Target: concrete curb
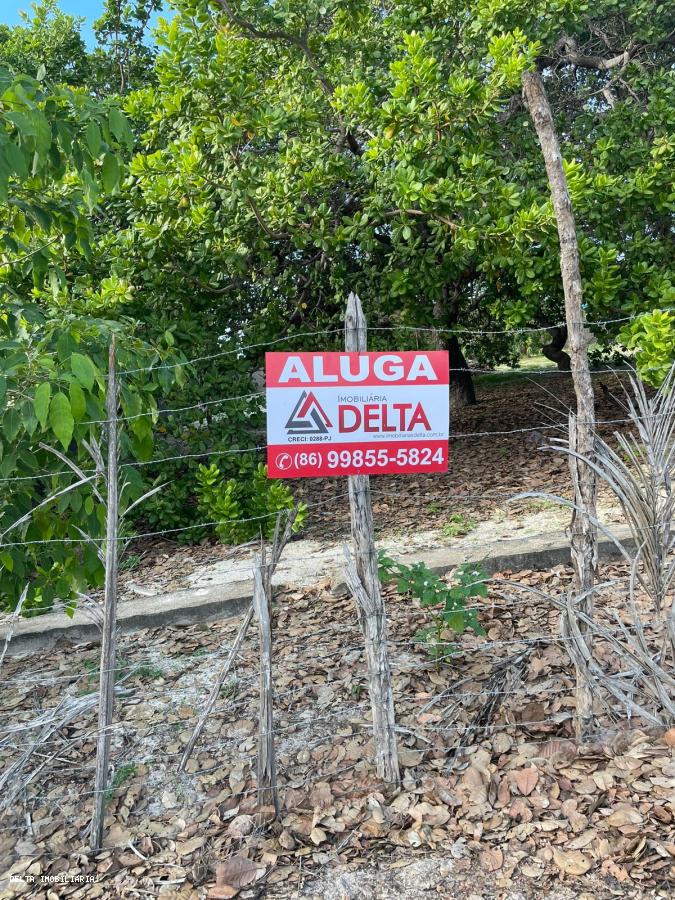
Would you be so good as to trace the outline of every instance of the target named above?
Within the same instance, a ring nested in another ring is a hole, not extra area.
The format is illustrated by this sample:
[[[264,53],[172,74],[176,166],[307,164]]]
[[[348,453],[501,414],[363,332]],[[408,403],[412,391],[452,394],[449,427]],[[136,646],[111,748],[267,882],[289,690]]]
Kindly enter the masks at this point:
[[[178,591],[123,602],[118,607],[118,625],[121,632],[131,632],[142,629],[191,624],[238,616],[247,608],[252,599],[253,585],[252,581]],[[401,556],[398,560],[409,565],[415,562],[423,562],[434,572],[442,575],[464,562],[475,562],[490,574],[508,569],[518,571],[526,569],[542,570],[570,562],[569,540],[563,533],[554,535],[512,539],[519,548],[515,551],[494,554],[480,546],[460,551],[442,548]],[[64,613],[51,613],[36,618],[22,619],[17,623],[7,650],[7,656],[25,655],[53,647],[61,639],[73,644],[97,642],[100,636],[99,628],[76,611],[72,619]],[[599,557],[601,562],[610,562],[621,558],[617,548],[610,540],[599,541]],[[628,549],[632,546],[627,528],[615,528],[614,532]],[[4,644],[10,628],[7,622],[0,627],[0,645]],[[346,592],[346,584],[335,585],[333,592],[337,594]],[[277,588],[288,587],[280,583]]]

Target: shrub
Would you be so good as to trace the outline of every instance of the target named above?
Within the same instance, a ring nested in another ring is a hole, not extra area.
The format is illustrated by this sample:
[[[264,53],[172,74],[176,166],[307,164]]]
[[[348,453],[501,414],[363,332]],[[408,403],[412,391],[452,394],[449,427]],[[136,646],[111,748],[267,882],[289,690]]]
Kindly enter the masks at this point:
[[[215,531],[223,542],[237,544],[253,538],[261,532],[270,539],[274,533],[277,514],[294,508],[294,498],[289,488],[281,482],[267,479],[267,466],[259,463],[251,478],[224,479],[215,463],[209,466],[199,465],[197,473],[197,493],[199,509],[211,521],[216,522]],[[301,528],[307,514],[306,504],[301,504],[293,526],[294,533]]]
[[[656,309],[634,319],[622,331],[621,338],[627,348],[635,352],[635,362],[641,378],[647,383],[658,388],[667,376],[675,356],[675,312],[671,310],[662,310]]]
[[[474,598],[487,596],[486,573],[474,564],[468,563],[456,568],[452,578],[452,584],[448,584],[435,574],[423,563],[415,563],[411,566],[396,562],[380,552],[379,557],[379,575],[382,582],[396,581],[398,592],[418,599],[422,607],[429,609],[432,617],[432,625],[418,632],[416,638],[426,645],[428,654],[433,658],[439,660],[453,654],[455,647],[450,636],[459,634],[470,628],[477,634],[484,634],[484,630],[478,621],[477,610],[468,606],[468,601]]]

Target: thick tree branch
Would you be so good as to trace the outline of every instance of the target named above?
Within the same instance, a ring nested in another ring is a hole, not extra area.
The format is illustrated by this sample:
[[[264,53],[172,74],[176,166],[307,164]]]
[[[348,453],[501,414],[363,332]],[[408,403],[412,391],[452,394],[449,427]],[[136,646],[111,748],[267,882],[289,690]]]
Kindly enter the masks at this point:
[[[556,45],[554,56],[542,55],[537,61],[540,71],[544,68],[552,66],[562,62],[582,68],[605,72],[620,68],[621,71],[625,69],[630,61],[638,57],[645,51],[649,49],[657,49],[666,45],[672,45],[675,39],[675,29],[658,41],[631,45],[606,57],[595,53],[585,52],[579,48],[576,39],[568,35],[563,35]],[[609,37],[599,30],[591,28],[592,32],[598,34],[609,50],[611,46]]]
[[[625,68],[637,48],[629,48],[608,58],[597,55],[589,54],[580,51],[575,40],[568,36],[564,36],[559,43],[560,58],[564,61],[583,68],[594,69],[601,71],[608,71],[619,66]]]

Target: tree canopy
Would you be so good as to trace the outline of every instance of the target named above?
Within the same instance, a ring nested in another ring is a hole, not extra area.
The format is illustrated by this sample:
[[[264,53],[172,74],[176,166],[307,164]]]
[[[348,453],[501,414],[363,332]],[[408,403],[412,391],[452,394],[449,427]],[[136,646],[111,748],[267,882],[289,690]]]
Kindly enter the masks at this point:
[[[675,354],[673,231],[675,151],[675,16],[668,2],[615,0],[392,0],[173,0],[151,43],[146,30],[160,0],[106,1],[93,51],[84,46],[78,20],[61,12],[55,0],[43,0],[21,26],[0,30],[0,203],[4,400],[2,477],[18,478],[52,468],[36,437],[78,447],[101,413],[105,345],[112,330],[120,331],[120,353],[146,360],[207,356],[248,344],[305,334],[301,346],[338,346],[345,296],[353,289],[365,300],[374,347],[445,343],[454,368],[516,360],[520,348],[508,329],[542,327],[550,356],[563,362],[564,319],[558,239],[541,152],[520,92],[523,71],[539,68],[554,111],[578,228],[586,313],[596,333],[599,353],[632,352],[645,378],[657,384]],[[207,416],[207,429],[180,415],[153,429],[151,416],[139,415],[124,451],[146,462],[153,448],[190,450],[148,515],[153,528],[200,521],[194,494],[199,451],[209,452],[224,478],[250,479],[258,464],[253,455],[217,457],[218,450],[244,450],[259,443],[260,405],[242,398]],[[264,348],[218,357],[186,383],[158,373],[128,386],[122,409],[153,412],[157,406],[182,407],[218,397],[248,397]],[[34,596],[75,589],[73,553],[65,560],[55,555]],[[31,508],[30,488],[15,481],[2,506],[2,528]],[[29,573],[37,558],[4,552],[5,571]],[[46,518],[28,528],[73,530],[73,518]],[[167,473],[148,465],[147,481]],[[409,326],[430,329],[412,337]]]
[[[31,5],[31,14],[22,13],[23,24],[18,26],[0,25],[0,63],[14,72],[36,77],[40,71],[50,83],[61,83],[85,89],[99,97],[125,94],[147,85],[153,76],[153,66],[156,49],[148,33],[151,16],[162,8],[162,0],[136,0],[132,3],[119,0],[104,0],[101,16],[92,23],[97,45],[89,51],[82,36],[83,18],[66,14],[59,8],[58,0],[40,0]]]
[[[133,140],[127,120],[116,106],[93,101],[85,94],[0,69],[0,479],[4,485],[0,502],[0,596],[14,604],[27,584],[29,591],[26,609],[48,606],[55,596],[66,600],[101,574],[95,545],[103,526],[101,505],[94,503],[90,487],[61,494],[74,476],[57,454],[65,452],[76,466],[92,468],[85,442],[100,441],[105,412],[107,349],[112,333],[119,335],[119,360],[122,368],[153,367],[170,351],[171,337],[148,344],[130,318],[115,313],[113,301],[104,294],[105,284],[92,294],[75,289],[67,261],[72,253],[84,261],[91,259],[97,231],[94,226],[106,196],[119,190],[124,158]],[[152,453],[152,420],[156,405],[154,391],[168,388],[181,369],[160,369],[127,379],[120,393],[124,413],[135,417],[122,440],[122,455],[145,459]],[[142,491],[142,478],[132,467],[126,479],[128,497]],[[95,540],[77,550],[83,531]],[[56,503],[41,504],[52,494],[60,495]]]
[[[218,314],[221,328],[254,323],[275,333],[282,323],[299,329],[336,320],[348,289],[359,290],[382,323],[451,327],[549,325],[563,320],[556,231],[539,149],[520,97],[520,75],[530,65],[542,68],[558,116],[580,232],[585,292],[590,320],[623,319],[672,303],[673,40],[671,10],[663,3],[492,3],[459,2],[379,4],[362,0],[273,4],[176,0],[176,14],[161,32],[156,85],[130,98],[129,113],[149,120],[144,149],[130,165],[136,184],[134,230],[143,245],[172,264],[167,275],[180,305],[182,291],[205,285],[197,304]],[[490,340],[470,347],[473,356],[494,361],[509,357],[509,343]],[[619,326],[599,336],[613,341]]]

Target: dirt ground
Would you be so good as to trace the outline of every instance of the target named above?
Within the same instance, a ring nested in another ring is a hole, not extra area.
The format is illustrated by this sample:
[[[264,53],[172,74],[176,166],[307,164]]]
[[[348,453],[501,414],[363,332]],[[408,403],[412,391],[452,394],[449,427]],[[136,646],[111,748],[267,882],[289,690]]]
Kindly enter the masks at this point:
[[[487,597],[473,598],[484,633],[454,636],[442,661],[432,661],[417,632],[430,624],[430,611],[387,587],[390,651],[402,785],[397,790],[382,784],[375,773],[363,644],[352,601],[318,580],[278,594],[274,615],[275,738],[280,815],[257,804],[258,645],[252,627],[185,771],[177,765],[240,624],[238,620],[137,632],[121,638],[104,849],[94,853],[87,848],[94,772],[98,647],[58,647],[41,657],[5,659],[0,705],[0,789],[0,898],[221,898],[442,898],[474,900],[670,897],[675,877],[675,732],[626,717],[598,690],[595,695],[596,731],[581,747],[575,742],[575,677],[559,633],[556,607],[523,590],[528,585],[559,598],[570,582],[570,571],[560,566],[548,572],[500,573],[523,588],[492,584]],[[565,458],[540,449],[545,422],[562,422],[573,393],[567,375],[483,385],[478,404],[455,414],[448,475],[372,478],[373,502],[379,542],[410,543],[441,535],[449,542],[474,539],[489,543],[506,526],[515,533],[562,523],[545,500],[507,501],[523,491],[569,492]],[[122,573],[126,594],[187,586],[205,570],[246,553],[208,541],[194,548],[163,541],[136,545],[134,562]],[[293,490],[311,506],[308,524],[297,545],[336,543],[349,531],[344,479],[297,481]],[[598,616],[609,626],[624,614],[626,572],[619,566],[607,566],[601,577],[616,580],[598,599]],[[625,418],[608,393],[598,388],[598,418],[603,421]],[[648,611],[646,637],[657,647],[662,626]],[[600,643],[595,652],[610,672],[614,664],[611,648]],[[609,496],[600,495],[608,521],[620,520]],[[620,393],[612,375],[602,375],[605,386]],[[82,703],[82,711],[69,719],[68,704]],[[600,426],[606,437],[621,423]]]
[[[444,660],[435,664],[415,635],[429,620],[429,612],[390,587],[386,592],[402,786],[395,791],[383,786],[374,772],[368,693],[361,638],[351,598],[316,589],[287,591],[276,599],[274,659],[275,725],[280,816],[273,822],[271,808],[258,809],[255,770],[257,739],[257,636],[252,628],[185,772],[178,772],[179,760],[239,623],[235,621],[141,632],[122,638],[104,851],[87,851],[87,832],[92,796],[95,725],[93,709],[63,725],[63,697],[85,701],[96,688],[96,646],[56,649],[42,658],[6,660],[0,702],[0,772],[16,765],[2,793],[12,799],[0,822],[0,896],[137,898],[155,896],[201,900],[207,896],[356,898],[361,897],[531,898],[670,896],[675,875],[675,767],[672,731],[624,720],[599,691],[595,700],[599,726],[592,741],[578,747],[574,740],[574,674],[557,634],[557,610],[517,588],[493,585],[488,597],[475,600],[485,635],[458,635]],[[570,572],[561,566],[547,573],[501,573],[512,580],[560,596],[569,582]],[[597,612],[608,624],[623,601],[620,586],[602,593]],[[36,732],[26,727],[40,715],[44,740],[22,767],[17,764]],[[624,578],[625,572],[615,565],[602,573],[605,578]],[[611,648],[599,647],[599,658],[612,668]],[[657,643],[660,626],[653,622],[646,637]],[[518,678],[505,679],[518,659]]]

